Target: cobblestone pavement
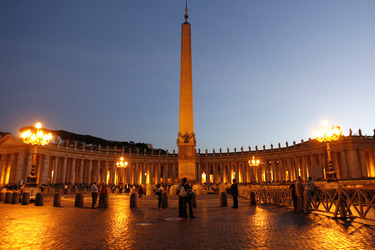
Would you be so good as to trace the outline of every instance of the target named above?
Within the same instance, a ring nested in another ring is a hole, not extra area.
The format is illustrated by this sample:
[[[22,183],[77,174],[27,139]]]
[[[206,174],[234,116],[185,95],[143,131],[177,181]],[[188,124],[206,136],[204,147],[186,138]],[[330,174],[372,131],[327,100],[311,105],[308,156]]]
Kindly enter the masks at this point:
[[[248,201],[244,199],[239,199],[239,209],[231,209],[232,201],[228,200],[229,206],[223,208],[219,206],[219,195],[205,195],[197,197],[197,206],[194,210],[195,219],[181,219],[177,217],[178,211],[178,202],[175,196],[169,199],[169,208],[158,211],[156,196],[144,197],[139,207],[134,209],[129,209],[129,196],[117,196],[110,194],[110,207],[106,209],[90,209],[91,197],[85,194],[85,208],[74,208],[74,195],[62,195],[62,207],[53,207],[53,196],[46,196],[44,206],[37,208],[34,204],[26,205],[0,203],[0,226],[1,230],[0,249],[158,249],[310,249],[375,249],[375,224],[336,220],[320,214],[296,214],[292,209],[270,206],[250,206]]]

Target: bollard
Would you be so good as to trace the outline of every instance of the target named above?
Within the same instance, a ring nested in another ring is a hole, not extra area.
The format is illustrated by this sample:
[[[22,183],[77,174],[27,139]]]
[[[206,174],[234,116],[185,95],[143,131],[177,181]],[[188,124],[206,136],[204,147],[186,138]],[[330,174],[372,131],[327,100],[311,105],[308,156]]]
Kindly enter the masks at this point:
[[[220,199],[220,206],[223,207],[227,207],[228,205],[227,198],[227,194],[225,192],[221,192]]]
[[[136,208],[137,206],[137,195],[136,193],[132,193],[130,196],[130,208]]]
[[[78,193],[77,195],[76,193],[75,200],[75,207],[83,207],[84,201],[84,197],[83,193]]]
[[[172,195],[176,195],[177,193],[176,194],[176,189],[175,185],[171,185],[170,189],[169,190],[169,194]]]
[[[203,193],[203,185],[199,184],[198,185],[196,189],[196,195],[202,195]]]
[[[12,199],[13,193],[12,191],[7,191],[5,198],[4,203],[11,203]]]
[[[11,204],[18,204],[20,200],[20,193],[16,191],[14,193],[13,191],[12,200]]]
[[[168,196],[166,192],[164,192],[163,194],[162,192],[162,197],[161,208],[168,208]]]
[[[147,184],[146,187],[146,196],[148,196],[152,195],[152,190],[153,192],[152,187],[150,184]]]
[[[75,188],[75,194],[78,194],[78,188]]]
[[[255,193],[254,192],[250,192],[250,205],[256,205]]]
[[[36,195],[35,202],[35,206],[43,206],[44,204],[44,200],[43,193],[37,193]]]
[[[7,192],[6,188],[3,188],[0,192],[0,201],[5,201],[6,194]]]
[[[109,206],[109,196],[110,195],[106,194],[104,196],[104,208],[108,208]]]
[[[191,193],[192,197],[191,202],[193,208],[194,206],[194,209],[197,205],[196,194],[193,192]]]
[[[30,193],[28,192],[24,192],[22,195],[22,205],[29,205],[30,199]]]
[[[56,207],[60,207],[61,205],[61,194],[59,193],[55,193],[54,195],[54,199],[53,206]]]
[[[58,193],[62,194],[63,193],[63,189],[61,188],[59,188],[58,191]]]
[[[83,190],[84,195],[85,194],[86,194],[87,189],[85,187]]]
[[[50,187],[49,190],[49,194],[53,195],[55,193],[55,189],[52,187]]]

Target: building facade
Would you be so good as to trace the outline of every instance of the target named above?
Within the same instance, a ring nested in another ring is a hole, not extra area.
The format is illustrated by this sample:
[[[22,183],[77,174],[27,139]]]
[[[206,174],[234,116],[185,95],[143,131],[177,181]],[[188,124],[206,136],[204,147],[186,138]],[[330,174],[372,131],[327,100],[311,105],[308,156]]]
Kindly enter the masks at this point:
[[[124,183],[133,184],[178,184],[178,154],[155,151],[151,153],[138,152],[136,153],[126,152],[122,149],[94,147],[85,145],[79,146],[74,142],[61,145],[51,144],[44,146],[38,146],[35,154],[35,146],[25,144],[22,140],[6,134],[0,141],[0,185],[15,184],[24,184],[31,171],[34,156],[36,160],[35,170],[38,185],[65,184],[88,185],[94,181],[116,184]],[[196,150],[195,179],[202,184],[217,184],[230,182],[235,177],[239,183],[281,183],[295,180],[300,175],[305,181],[310,175],[315,179],[325,179],[328,169],[326,144],[311,140],[289,145],[266,148],[244,149],[229,151],[230,150],[214,152]],[[375,177],[375,136],[354,135],[341,137],[338,141],[330,143],[334,168],[339,180],[360,179]],[[119,168],[116,164],[120,157],[124,157],[128,164],[126,168]],[[250,166],[249,161],[253,158],[260,160],[259,166]]]

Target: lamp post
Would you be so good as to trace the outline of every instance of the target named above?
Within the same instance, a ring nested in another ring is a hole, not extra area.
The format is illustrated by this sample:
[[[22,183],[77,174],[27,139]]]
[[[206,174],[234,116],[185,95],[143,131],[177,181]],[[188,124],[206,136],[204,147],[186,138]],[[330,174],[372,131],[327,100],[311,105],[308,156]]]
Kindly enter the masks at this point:
[[[26,181],[27,186],[36,186],[37,184],[36,168],[37,166],[37,146],[43,146],[48,144],[52,138],[52,133],[46,133],[41,130],[42,124],[38,121],[35,126],[36,127],[27,128],[24,130],[21,129],[21,136],[23,139],[24,143],[33,145],[34,147],[34,151],[32,157],[32,164],[31,169],[30,176],[27,177],[27,183]]]
[[[128,163],[127,161],[124,161],[124,157],[121,157],[119,161],[116,162],[117,167],[120,168],[120,183],[118,184],[122,185],[123,184],[122,175],[122,169],[127,167]]]
[[[337,180],[337,178],[335,170],[334,170],[332,157],[330,149],[330,142],[338,140],[342,134],[342,132],[339,126],[336,126],[328,127],[328,123],[329,124],[327,120],[323,120],[323,128],[319,130],[314,130],[313,134],[316,139],[320,142],[326,142],[327,146],[327,150],[328,164],[329,171],[326,174],[326,178],[328,182],[338,181]]]
[[[254,155],[252,158],[253,159],[248,161],[250,167],[254,167],[256,171],[256,178],[258,179],[257,167],[259,166],[260,162],[258,159],[256,161],[255,159]],[[259,183],[259,180],[258,181]]]

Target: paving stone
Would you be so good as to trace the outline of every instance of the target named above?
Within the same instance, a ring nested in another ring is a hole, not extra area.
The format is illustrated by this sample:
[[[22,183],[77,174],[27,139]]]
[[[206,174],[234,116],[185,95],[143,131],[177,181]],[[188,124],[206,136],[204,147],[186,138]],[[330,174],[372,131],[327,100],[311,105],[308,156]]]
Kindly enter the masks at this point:
[[[0,249],[19,248],[42,249],[293,249],[375,249],[375,226],[369,223],[335,220],[322,214],[297,214],[289,208],[262,205],[250,206],[247,200],[239,199],[239,209],[231,209],[232,200],[228,199],[228,207],[220,207],[220,197],[216,195],[208,195],[198,196],[198,207],[193,209],[196,219],[178,219],[178,201],[176,195],[169,198],[169,208],[157,210],[157,196],[145,196],[138,208],[131,209],[129,196],[116,196],[111,194],[109,199],[110,205],[107,209],[91,209],[91,199],[90,194],[86,194],[83,208],[74,208],[74,194],[61,196],[61,207],[53,207],[53,196],[45,196],[44,206],[40,207],[29,205],[25,206],[0,203],[0,225],[2,229],[2,235],[0,239]]]

